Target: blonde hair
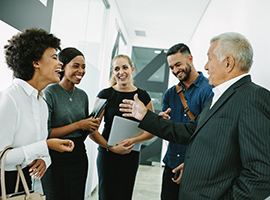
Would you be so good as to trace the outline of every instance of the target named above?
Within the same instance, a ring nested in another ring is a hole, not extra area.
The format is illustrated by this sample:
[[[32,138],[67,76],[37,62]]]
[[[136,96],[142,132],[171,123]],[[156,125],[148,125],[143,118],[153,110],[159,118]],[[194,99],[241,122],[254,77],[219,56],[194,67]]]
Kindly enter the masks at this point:
[[[115,60],[120,58],[124,58],[128,60],[128,63],[132,69],[134,67],[132,62],[129,56],[121,54],[116,56],[115,56],[111,62],[111,67],[113,71],[113,67],[112,64]],[[110,79],[110,85],[111,87],[117,84],[115,77],[112,75]],[[132,77],[131,81],[132,85],[134,81]]]

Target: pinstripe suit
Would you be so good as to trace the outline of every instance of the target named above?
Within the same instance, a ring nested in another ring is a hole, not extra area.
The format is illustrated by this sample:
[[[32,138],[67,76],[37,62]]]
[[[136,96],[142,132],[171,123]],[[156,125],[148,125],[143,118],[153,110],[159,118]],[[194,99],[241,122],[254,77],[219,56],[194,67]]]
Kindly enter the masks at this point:
[[[188,144],[185,160],[185,165],[180,186],[179,200],[227,199],[264,199],[270,195],[270,92],[267,90],[251,82],[250,76],[245,76],[228,88],[209,111],[211,98],[206,104],[201,114],[187,124],[175,123],[158,116],[149,111],[141,122],[140,127],[160,137],[179,144]]]

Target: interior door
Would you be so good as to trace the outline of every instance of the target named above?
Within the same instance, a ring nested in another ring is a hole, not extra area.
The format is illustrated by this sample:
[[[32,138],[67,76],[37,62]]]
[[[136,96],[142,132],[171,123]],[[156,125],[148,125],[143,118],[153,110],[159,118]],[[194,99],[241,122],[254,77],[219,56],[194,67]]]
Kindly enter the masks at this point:
[[[168,87],[169,75],[169,68],[167,63],[166,54],[162,49],[159,54],[149,53],[150,52],[154,52],[154,49],[145,48],[137,47],[133,47],[132,58],[135,68],[134,77],[134,85],[139,88],[146,90],[149,94],[153,103],[154,109],[157,114],[161,111],[162,107],[162,99],[164,94]],[[147,142],[142,145],[141,155],[141,159],[140,164],[151,165],[155,163],[155,162],[160,163],[161,158],[162,140],[163,139],[156,138]]]

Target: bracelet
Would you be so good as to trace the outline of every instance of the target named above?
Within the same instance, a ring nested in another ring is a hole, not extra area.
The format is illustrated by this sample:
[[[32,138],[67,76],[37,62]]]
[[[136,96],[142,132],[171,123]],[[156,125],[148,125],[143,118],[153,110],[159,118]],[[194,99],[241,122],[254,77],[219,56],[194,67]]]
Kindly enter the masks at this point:
[[[110,145],[106,145],[108,146],[106,148],[107,152],[109,152],[109,149]]]

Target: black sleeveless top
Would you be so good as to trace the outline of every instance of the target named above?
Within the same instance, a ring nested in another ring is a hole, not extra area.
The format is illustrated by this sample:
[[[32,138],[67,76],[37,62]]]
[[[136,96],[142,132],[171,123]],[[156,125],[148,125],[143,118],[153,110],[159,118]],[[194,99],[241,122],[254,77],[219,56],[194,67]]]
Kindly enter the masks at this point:
[[[139,87],[136,91],[130,92],[123,92],[117,91],[111,87],[109,88],[104,89],[96,96],[99,98],[107,99],[108,103],[105,108],[104,119],[104,128],[102,134],[105,139],[108,140],[110,131],[114,116],[116,115],[122,117],[122,112],[118,110],[120,109],[119,104],[123,102],[121,101],[124,99],[133,99],[134,96],[137,92],[139,99],[144,103],[145,107],[151,100],[151,99],[148,93],[144,90],[139,89]],[[134,118],[128,118],[134,121],[139,121]]]

